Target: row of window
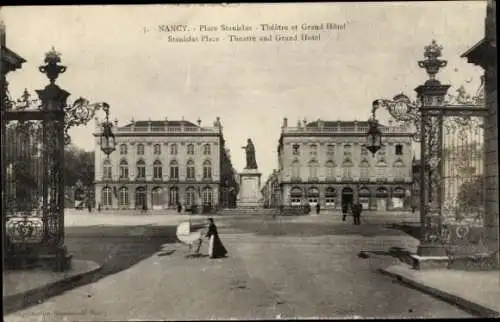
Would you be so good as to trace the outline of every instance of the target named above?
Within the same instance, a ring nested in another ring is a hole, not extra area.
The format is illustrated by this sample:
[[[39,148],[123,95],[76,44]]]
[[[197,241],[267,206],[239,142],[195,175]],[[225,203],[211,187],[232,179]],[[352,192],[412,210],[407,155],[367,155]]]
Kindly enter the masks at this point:
[[[342,167],[354,167],[354,162],[349,158],[345,158],[342,163]],[[402,160],[398,159],[393,163],[393,167],[397,168],[401,168],[406,166]],[[387,167],[386,161],[383,157],[377,160],[376,167]],[[365,159],[360,162],[359,165],[360,168],[370,168],[370,162]],[[320,165],[318,161],[314,159],[309,161],[308,166],[320,167]],[[329,160],[325,163],[325,167],[336,167],[334,160]],[[292,166],[296,166],[301,167],[299,160],[295,160],[292,162]]]
[[[145,144],[137,144],[136,151],[137,155],[145,155]],[[195,155],[195,144],[188,144],[186,147],[186,153],[189,155]],[[161,144],[153,144],[153,153],[156,155],[160,155],[162,152]],[[170,144],[170,155],[178,155],[178,144]],[[203,155],[211,155],[211,144],[203,144]],[[119,147],[120,154],[125,156],[128,152],[128,148],[127,144],[121,144]]]
[[[166,204],[169,206],[176,206],[179,202],[179,188],[173,187],[167,190],[158,186],[151,191],[151,205],[147,205],[146,189],[144,187],[140,187],[135,190],[135,206],[140,207],[144,205],[155,207],[156,206],[160,207]],[[118,189],[118,192],[114,189],[110,187],[103,187],[101,195],[101,204],[104,206],[112,206],[113,201],[113,197],[118,198],[118,206],[129,206],[130,202],[129,198],[130,194],[128,187],[122,187]],[[188,206],[195,205],[197,193],[194,187],[185,189],[184,204]],[[205,187],[201,192],[201,196],[203,204],[212,204],[213,198],[213,190],[209,187]],[[168,191],[168,197],[165,195]]]
[[[301,168],[299,162],[295,163],[292,163],[292,178],[301,178]],[[401,167],[396,167],[392,172],[395,177],[404,177],[410,174],[405,169]],[[360,178],[369,178],[372,174],[371,168],[367,167],[360,167]],[[309,165],[309,178],[318,178],[318,172],[319,166],[313,165]],[[352,167],[342,167],[342,177],[348,178],[352,178]],[[378,167],[375,172],[376,177],[383,177],[387,176],[387,171],[385,167]],[[330,165],[329,167],[327,164],[326,171],[326,177],[330,178],[335,177],[335,167]]]
[[[344,156],[352,156],[352,144],[343,144],[343,152]],[[318,144],[310,144],[309,147],[309,152],[311,156],[318,156]],[[396,144],[394,147],[394,151],[395,155],[403,155],[403,144]],[[326,154],[329,155],[334,155],[336,146],[332,144],[328,144]],[[292,151],[293,155],[300,155],[300,145],[295,143],[292,147]],[[376,153],[380,156],[386,156],[386,148],[383,147]],[[362,156],[370,154],[366,148],[361,148],[360,153]]]
[[[136,162],[136,179],[145,179],[146,175],[146,164],[143,159]],[[129,166],[126,160],[121,160],[119,167],[119,179],[129,179]],[[163,166],[160,160],[156,160],[153,164],[153,179],[162,179],[163,175]],[[179,179],[179,166],[176,160],[171,161],[169,166],[170,172],[170,179]],[[110,160],[105,160],[103,164],[103,179],[112,179],[112,166]],[[186,179],[195,179],[195,164],[193,160],[189,160],[186,165]],[[203,164],[203,179],[212,179],[212,166],[210,161],[206,160]]]

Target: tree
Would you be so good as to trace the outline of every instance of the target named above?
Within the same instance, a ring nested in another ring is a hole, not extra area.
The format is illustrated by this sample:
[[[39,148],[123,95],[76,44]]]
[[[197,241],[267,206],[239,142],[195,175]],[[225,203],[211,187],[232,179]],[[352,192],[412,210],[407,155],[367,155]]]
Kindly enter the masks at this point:
[[[480,175],[471,181],[465,182],[460,185],[458,196],[458,204],[460,213],[464,212],[468,213],[482,208],[485,200],[483,191],[484,187],[484,176]]]
[[[94,174],[94,151],[89,152],[77,147],[73,145],[68,145],[65,150],[65,182],[66,186],[75,186],[78,181],[81,181],[83,185],[87,186],[91,186],[93,184]]]

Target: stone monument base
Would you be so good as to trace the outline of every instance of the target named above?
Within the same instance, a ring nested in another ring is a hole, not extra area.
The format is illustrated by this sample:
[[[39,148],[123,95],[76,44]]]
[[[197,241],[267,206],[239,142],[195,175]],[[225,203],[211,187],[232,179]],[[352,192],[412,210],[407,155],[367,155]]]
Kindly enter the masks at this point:
[[[261,173],[256,169],[244,169],[239,175],[240,179],[239,186],[240,196],[236,206],[239,208],[262,208],[261,193],[260,189],[261,183]]]

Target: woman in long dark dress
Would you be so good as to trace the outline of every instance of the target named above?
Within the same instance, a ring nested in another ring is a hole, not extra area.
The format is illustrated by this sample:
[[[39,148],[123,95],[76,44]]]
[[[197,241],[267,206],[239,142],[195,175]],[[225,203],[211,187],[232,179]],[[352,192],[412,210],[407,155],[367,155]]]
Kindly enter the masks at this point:
[[[210,239],[209,246],[209,257],[212,258],[217,258],[226,257],[227,253],[227,251],[220,239],[218,233],[217,228],[212,218],[208,218],[209,223],[208,230],[205,236]]]

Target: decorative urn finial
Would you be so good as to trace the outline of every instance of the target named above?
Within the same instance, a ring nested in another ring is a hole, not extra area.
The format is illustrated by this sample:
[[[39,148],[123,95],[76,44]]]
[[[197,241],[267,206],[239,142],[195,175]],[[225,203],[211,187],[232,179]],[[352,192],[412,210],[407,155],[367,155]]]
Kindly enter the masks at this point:
[[[57,52],[53,46],[50,51],[45,54],[45,60],[44,58],[45,65],[39,67],[39,71],[46,74],[52,84],[54,84],[58,76],[66,71],[67,67],[59,64],[61,61],[61,53]]]
[[[436,80],[436,75],[439,71],[439,69],[445,67],[448,61],[439,59],[442,55],[443,46],[438,45],[434,39],[430,45],[425,46],[424,50],[424,54],[425,60],[418,61],[418,66],[425,69],[429,77],[428,82],[434,84],[439,84],[439,81]]]

